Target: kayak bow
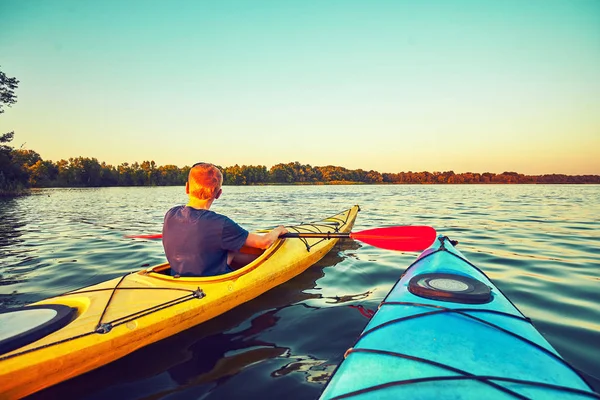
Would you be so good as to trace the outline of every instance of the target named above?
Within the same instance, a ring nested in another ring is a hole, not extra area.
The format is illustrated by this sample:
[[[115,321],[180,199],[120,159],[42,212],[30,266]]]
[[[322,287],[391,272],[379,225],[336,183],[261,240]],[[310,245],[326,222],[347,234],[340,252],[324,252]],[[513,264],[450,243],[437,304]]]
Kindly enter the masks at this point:
[[[484,274],[464,257],[446,237],[439,237],[405,272],[389,293],[352,348],[346,352],[344,361],[339,365],[322,394],[321,399],[500,399],[554,398],[569,399],[599,398],[575,369],[570,366],[523,315]]]

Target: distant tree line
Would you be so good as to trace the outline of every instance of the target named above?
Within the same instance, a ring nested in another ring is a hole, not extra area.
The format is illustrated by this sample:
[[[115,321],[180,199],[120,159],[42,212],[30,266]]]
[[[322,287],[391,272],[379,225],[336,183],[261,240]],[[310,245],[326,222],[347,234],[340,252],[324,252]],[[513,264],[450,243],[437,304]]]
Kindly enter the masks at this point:
[[[156,186],[183,185],[186,181],[190,166],[180,168],[174,165],[157,166],[154,161],[135,162],[131,164],[126,162],[115,166],[100,162],[95,158],[80,157],[57,161],[43,160],[39,154],[33,150],[15,149],[8,145],[14,138],[14,132],[0,134],[0,196],[10,196],[27,193],[29,187],[95,187],[118,186]],[[337,184],[352,183],[375,184],[387,183],[392,184],[457,184],[568,183],[600,183],[600,175],[571,176],[554,174],[550,175],[525,175],[514,172],[505,172],[501,174],[483,173],[425,172],[380,173],[372,170],[366,171],[361,169],[351,170],[337,166],[315,166],[292,162],[287,164],[281,163],[268,168],[261,165],[255,166],[237,165],[219,168],[223,171],[225,185],[296,184]],[[20,82],[15,78],[10,78],[0,71],[0,114],[4,113],[3,106],[11,106],[16,103],[15,90]]]
[[[550,175],[526,175],[513,172],[505,172],[500,174],[486,173],[423,172],[382,173],[371,170],[367,171],[360,169],[352,170],[337,166],[313,166],[296,162],[281,163],[268,168],[262,165],[255,166],[250,165],[219,167],[223,171],[225,185],[298,184],[337,184],[352,183],[375,184],[481,184],[600,183],[600,175],[584,175],[578,176],[554,174]],[[178,167],[174,165],[159,166],[153,161],[124,163],[114,166],[93,158],[79,157],[55,162],[48,160],[43,160],[39,154],[33,150],[11,149],[10,153],[12,180],[17,180],[22,187],[95,187],[118,186],[165,186],[185,184],[191,166]],[[4,183],[0,179],[0,187]]]

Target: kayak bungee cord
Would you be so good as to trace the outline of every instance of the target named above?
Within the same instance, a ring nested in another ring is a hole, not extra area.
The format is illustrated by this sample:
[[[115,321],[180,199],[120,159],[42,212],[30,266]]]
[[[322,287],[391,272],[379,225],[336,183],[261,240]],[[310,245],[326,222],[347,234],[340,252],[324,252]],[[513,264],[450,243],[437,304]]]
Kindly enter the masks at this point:
[[[461,378],[481,380],[480,377],[463,370],[444,364],[436,362],[435,361],[400,353],[384,350],[361,348],[357,349],[349,348],[344,355],[344,358],[353,353],[367,353],[384,355],[412,360],[428,364],[463,375]],[[335,399],[349,397],[367,392],[373,391],[393,385],[397,385],[413,383],[418,379],[414,379],[410,380],[395,381],[384,384],[381,384],[365,388],[358,391],[348,393],[334,398]],[[490,381],[481,379],[482,383],[487,384],[499,390],[507,393],[521,399],[527,399],[527,397],[521,395],[509,389]],[[448,378],[445,376],[435,376],[437,377],[423,378],[429,381],[433,381],[442,380],[440,378]]]
[[[176,299],[142,310],[136,312],[126,316],[116,319],[106,324],[110,326],[110,328],[107,332],[112,328],[145,316],[153,313],[182,303],[192,299],[201,299],[206,296],[202,290],[199,288],[193,291],[190,295],[186,296]],[[101,328],[104,324],[103,324],[98,326]],[[105,332],[99,332],[102,333],[107,333]]]
[[[324,227],[327,229],[334,227],[334,232],[339,233],[340,226],[347,225],[350,214],[348,212],[343,220],[335,215],[331,217],[325,218],[324,220],[317,223],[299,224],[304,226],[295,227],[297,226],[288,227],[288,230],[294,231],[296,233],[324,233],[319,227]],[[307,251],[310,252],[311,248],[325,240],[329,240],[329,238],[322,238],[322,240],[316,241],[313,245],[309,245],[307,238],[299,237],[306,247]],[[304,227],[308,226],[315,229],[315,231]],[[326,221],[333,221],[329,224],[325,224]],[[357,210],[360,211],[360,208]]]
[[[105,334],[110,332],[113,328],[139,318],[193,299],[201,299],[206,296],[200,287],[195,290],[179,288],[151,287],[118,287],[119,284],[128,276],[136,272],[132,272],[127,274],[123,275],[115,287],[91,290],[75,291],[56,296],[59,297],[87,293],[93,293],[110,290],[112,292],[103,310],[95,329],[91,331],[40,346],[5,356],[0,356],[1,361],[63,343],[94,334]],[[189,293],[184,296],[141,310],[136,311],[132,313],[116,319],[112,321],[103,323],[102,320],[117,290],[123,291],[126,290],[158,290],[181,291]]]
[[[435,309],[383,321],[371,328],[364,330],[356,340],[354,345],[345,352],[344,359],[355,353],[371,354],[373,358],[379,356],[388,356],[412,361],[436,367],[460,375],[458,376],[428,376],[378,383],[348,392],[335,394],[328,399],[341,399],[354,397],[397,386],[429,382],[450,381],[477,381],[518,399],[528,399],[529,397],[516,391],[517,389],[504,386],[500,382],[512,383],[531,388],[543,388],[564,393],[583,395],[589,398],[600,399],[599,394],[573,387],[539,381],[535,378],[531,379],[524,379],[473,373],[433,359],[398,352],[393,349],[377,349],[366,344],[375,340],[367,340],[364,347],[360,347],[363,339],[376,331],[385,332],[389,328],[403,322],[443,314],[451,314],[461,316],[475,323],[486,326],[520,341],[558,362],[576,375],[589,386],[589,384],[580,372],[550,348],[545,347],[523,336],[482,318],[472,315],[474,313],[494,315],[525,322],[534,329],[532,321],[528,318],[505,296],[514,309],[509,312],[484,308],[464,307],[452,308],[436,304],[429,304],[411,301],[388,301],[388,298],[397,296],[392,289],[378,306],[378,310],[388,307],[414,307]],[[456,245],[446,237],[439,237],[440,246],[424,253],[405,270],[400,279],[404,278],[411,268],[415,267],[425,259],[441,252],[452,255],[475,269],[485,276],[483,272],[470,262],[446,247],[446,242]],[[440,297],[436,300],[460,303],[485,304],[493,300],[484,296],[473,299],[455,299]],[[421,274],[414,275],[404,290],[418,295],[411,286],[416,279],[417,285],[424,276],[437,274]],[[468,286],[468,281],[461,282],[457,280],[456,283],[446,283],[450,291],[461,289],[460,285]],[[452,279],[452,274],[437,272],[438,280],[442,281]],[[428,297],[428,293],[422,292],[421,297],[436,299],[436,297]],[[383,314],[393,316],[396,312],[388,311]],[[454,365],[456,361],[451,358],[449,362]],[[406,313],[410,313],[410,308],[406,308]],[[496,286],[497,291],[503,294]],[[360,358],[353,361],[364,360]]]
[[[551,389],[580,395],[596,399],[600,399],[600,395],[578,389],[540,382],[531,382],[514,378],[500,377],[484,375],[480,376],[443,376],[424,378],[418,378],[385,383],[343,394],[332,397],[331,400],[344,399],[390,387],[430,382],[469,380],[477,381],[488,384],[517,398],[530,400],[531,398],[511,391],[511,390],[499,385],[493,385],[491,381],[500,381],[510,383],[514,383]]]
[[[495,314],[504,316],[524,321],[532,325],[531,320],[526,317],[522,317],[512,314],[495,310],[491,310],[471,308],[448,308],[438,305],[409,302],[384,302],[380,303],[380,308],[383,306],[398,306],[396,305],[437,308],[437,310],[407,316],[390,320],[364,332],[358,337],[357,342],[369,334],[380,329],[390,325],[409,320],[445,313],[455,313],[464,317],[471,319],[495,329],[499,330],[532,346],[550,356],[564,365],[585,380],[577,370],[563,359],[544,347],[522,336],[501,327],[495,324],[467,313],[468,312],[475,312]],[[436,366],[440,366],[452,370],[454,367],[424,359],[419,359],[429,363],[435,363]],[[394,353],[399,357],[410,359],[418,359],[412,356],[401,353]],[[355,349],[351,348],[345,353],[348,354],[361,350],[377,350],[371,349]],[[529,381],[524,381],[532,384],[536,384],[541,382]]]
[[[292,231],[296,233],[320,233],[318,234],[324,233],[319,229],[319,225],[315,224],[305,225],[303,226],[308,226],[315,229],[317,231],[314,231],[308,228],[303,227],[299,229],[295,227],[287,227],[288,231]],[[308,242],[307,238],[303,237],[297,237],[306,247],[307,252],[310,252],[311,248],[316,245],[326,240],[330,240],[327,238],[322,238],[311,245]],[[336,233],[339,232],[339,225],[336,223],[334,227]],[[328,228],[331,226],[327,226]]]
[[[205,295],[201,288],[199,287],[195,290],[180,288],[156,287],[118,287],[126,277],[137,272],[136,271],[123,275],[115,286],[111,288],[107,288],[88,290],[77,290],[57,296],[58,297],[88,293],[95,293],[103,291],[112,291],[112,292],[100,316],[95,332],[100,333],[107,333],[114,327],[130,321],[132,319],[116,324],[114,322],[136,316],[148,315],[147,311],[157,311],[164,308],[181,303],[182,301],[186,301],[192,298],[202,299]],[[181,291],[188,293],[188,295],[159,304],[133,313],[119,318],[107,323],[102,323],[105,314],[117,290],[158,290]]]
[[[104,308],[101,314],[97,325],[95,330],[99,333],[109,333],[113,326],[109,323],[102,323],[103,318],[119,286],[128,274],[121,277],[121,278],[114,287]]]

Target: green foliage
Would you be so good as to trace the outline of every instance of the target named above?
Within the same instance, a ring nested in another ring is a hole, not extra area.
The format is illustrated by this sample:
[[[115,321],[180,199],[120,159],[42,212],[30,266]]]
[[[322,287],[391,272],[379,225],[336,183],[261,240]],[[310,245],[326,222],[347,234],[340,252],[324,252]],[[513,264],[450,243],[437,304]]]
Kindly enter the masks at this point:
[[[28,175],[26,167],[19,160],[15,158],[15,153],[11,146],[6,145],[12,141],[14,135],[13,131],[0,136],[0,196],[6,196],[23,194],[28,185]]]
[[[14,139],[14,132],[10,132],[0,135],[0,196],[7,196],[23,194],[28,184],[28,175],[26,169],[22,167],[20,160],[13,160],[13,148],[7,144]],[[15,91],[19,82],[16,78],[10,78],[4,72],[0,71],[0,114],[4,113],[3,105],[11,106],[16,103],[16,98]]]
[[[422,172],[380,173],[376,171],[352,170],[337,166],[314,167],[295,162],[276,164],[268,170],[265,166],[236,165],[228,167],[219,167],[223,172],[225,185],[298,184],[341,184],[356,183],[377,184],[381,183],[394,184],[487,184],[528,183],[600,183],[600,176],[594,175],[579,176],[555,175],[529,176],[512,172],[507,172],[500,174],[488,173],[466,173],[456,174],[452,171],[440,172]],[[174,165],[157,166],[154,161],[135,162],[131,164],[125,162],[117,166],[101,163],[95,158],[78,157],[54,162],[42,159],[34,150],[12,150],[10,154],[12,162],[11,171],[20,177],[15,182],[14,175],[7,176],[3,171],[0,176],[0,187],[16,190],[21,190],[29,185],[33,187],[92,187],[115,186],[165,186],[185,184],[190,166],[180,168]]]
[[[17,88],[19,81],[15,78],[9,78],[4,72],[0,71],[0,114],[4,113],[3,107],[4,105],[11,106],[16,103],[17,97],[14,92]]]

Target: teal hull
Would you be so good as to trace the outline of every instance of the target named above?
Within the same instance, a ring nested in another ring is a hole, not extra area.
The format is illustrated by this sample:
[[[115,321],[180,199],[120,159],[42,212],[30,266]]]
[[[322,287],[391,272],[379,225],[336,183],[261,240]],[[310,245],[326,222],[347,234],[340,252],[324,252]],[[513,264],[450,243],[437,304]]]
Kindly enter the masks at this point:
[[[480,270],[473,266],[445,237],[440,237],[406,271],[390,292],[353,347],[346,352],[345,360],[340,364],[322,394],[321,399],[349,398],[354,399],[495,399],[552,398],[571,399],[600,398],[583,379],[556,351],[521,313]]]

